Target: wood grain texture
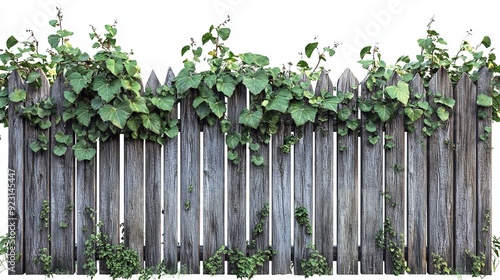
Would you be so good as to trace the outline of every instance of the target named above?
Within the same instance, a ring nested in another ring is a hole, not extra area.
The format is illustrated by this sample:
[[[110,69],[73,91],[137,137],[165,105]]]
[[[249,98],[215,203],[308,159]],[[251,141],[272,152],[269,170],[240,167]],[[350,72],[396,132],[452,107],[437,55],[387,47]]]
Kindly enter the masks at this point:
[[[385,139],[385,165],[384,169],[385,175],[385,196],[391,199],[385,199],[385,219],[389,221],[396,233],[396,236],[390,238],[399,245],[401,234],[405,235],[405,206],[406,202],[405,189],[405,148],[406,150],[405,139],[404,113],[401,109],[395,118],[386,124],[385,137],[392,137],[392,139]],[[385,262],[385,272],[389,274],[393,274],[393,264],[390,250],[386,250],[386,260],[392,260]],[[400,79],[399,75],[395,74],[387,81],[387,86],[397,86]],[[395,145],[391,148],[386,148],[391,141]]]
[[[384,208],[382,194],[384,189],[383,176],[383,126],[377,123],[375,133],[368,132],[365,128],[367,123],[371,122],[372,115],[369,113],[362,113],[361,116],[361,165],[361,187],[361,217],[360,226],[361,246],[361,260],[360,265],[362,274],[383,274],[383,251],[378,248],[374,237],[383,227]],[[362,81],[360,97],[364,100],[370,99],[373,94],[366,86],[366,81]],[[375,137],[380,136],[379,141],[374,145],[369,142],[369,136]]]
[[[454,139],[453,126],[453,120],[448,122],[431,136],[429,138],[428,176],[429,180],[429,201],[428,205],[429,221],[428,219],[429,237],[428,243],[429,251],[428,259],[432,253],[439,254],[447,263],[449,267],[454,267],[453,253],[454,243],[454,164],[453,158],[454,152],[451,145]],[[440,69],[432,78],[429,84],[429,103],[433,104],[433,96],[440,92],[444,97],[453,97],[453,90],[449,76],[444,69]],[[428,269],[431,274],[436,272],[433,266],[429,264]],[[433,121],[437,121],[437,116],[433,116]],[[430,264],[433,259],[429,259]]]
[[[486,114],[484,118],[477,118],[473,116],[470,117],[471,120],[477,119],[477,139],[475,140],[477,144],[477,203],[477,238],[476,242],[477,250],[477,255],[485,254],[485,265],[482,271],[483,275],[491,275],[493,271],[492,260],[492,220],[491,216],[492,212],[492,141],[491,135],[484,140],[479,139],[480,135],[485,134],[485,128],[492,126],[492,107],[479,107],[477,112]],[[492,74],[485,66],[479,70],[479,78],[476,84],[477,88],[477,95],[481,94],[492,95],[490,86],[491,82]]]
[[[475,86],[468,76],[464,74],[455,87],[454,97],[456,101],[454,109],[455,135],[455,225],[455,269],[460,273],[471,272],[472,262],[467,258],[466,249],[476,254],[477,213],[476,196],[477,187],[476,152],[477,146],[472,144],[476,142],[477,136],[477,119],[470,116],[477,116],[477,107],[476,103],[477,95]]]
[[[238,249],[245,254],[246,250],[246,174],[247,170],[246,161],[246,151],[245,146],[240,146],[233,150],[240,156],[241,160],[238,165],[228,160],[227,167],[227,196],[228,202],[227,217],[227,245],[233,249]],[[240,112],[247,107],[247,88],[242,84],[238,84],[232,97],[228,99],[227,112],[228,118],[231,122],[231,128],[229,133],[241,133],[241,127],[238,123]],[[229,265],[229,274],[235,268],[231,265]]]
[[[207,261],[221,246],[225,245],[224,226],[224,188],[225,170],[224,165],[225,159],[224,154],[225,146],[224,135],[221,131],[220,126],[220,120],[217,120],[213,126],[211,126],[205,123],[203,129],[203,188],[204,200],[203,223],[203,261]],[[222,267],[218,274],[224,274],[224,267]],[[219,93],[219,98],[224,99],[223,95]]]
[[[163,191],[164,200],[163,213],[164,224],[163,237],[163,252],[164,264],[169,271],[177,272],[177,267],[178,257],[177,253],[178,239],[178,224],[177,220],[178,214],[178,200],[177,196],[179,192],[178,187],[178,156],[179,150],[178,143],[179,137],[177,136],[164,142],[163,159],[164,172]],[[171,68],[168,69],[166,80],[164,84],[168,86],[171,86],[175,76]],[[178,119],[178,104],[175,104],[173,109],[168,116],[173,119]]]
[[[358,139],[357,132],[349,131],[346,136],[337,135],[337,149],[338,153],[337,160],[337,210],[338,214],[337,223],[337,242],[338,246],[337,269],[338,274],[358,274],[358,248],[357,244],[358,236],[358,193],[359,189],[358,176]],[[338,81],[337,87],[338,91],[343,93],[352,92],[355,97],[359,96],[357,92],[358,81],[348,68],[341,76]],[[351,108],[356,108],[356,98],[352,98],[348,105]],[[349,119],[353,119],[357,118],[357,113],[354,111]],[[339,124],[339,130],[346,127],[344,124]],[[339,109],[343,107],[339,106]]]
[[[57,125],[56,117],[53,117],[50,135],[50,147],[49,151],[50,161],[50,191],[51,213],[50,223],[51,225],[51,238],[56,242],[50,242],[50,248],[52,259],[52,270],[68,272],[69,274],[73,274],[75,269],[74,264],[74,248],[75,241],[74,236],[75,230],[74,215],[75,171],[73,150],[69,147],[64,155],[60,157],[56,155],[52,152],[57,143],[54,139],[56,133],[61,132],[69,136],[73,139],[73,132],[71,128],[71,123],[59,122]],[[64,100],[64,81],[62,75],[55,80],[51,90],[51,97],[54,98],[55,109],[58,116],[62,116],[64,111],[63,104]]]
[[[295,130],[294,135],[303,135],[300,139],[294,146],[294,201],[293,209],[297,209],[297,207],[304,207],[307,211],[310,221],[311,228],[313,224],[313,195],[314,171],[313,167],[314,161],[314,150],[313,146],[314,142],[314,125],[311,123],[306,123],[299,131]],[[312,233],[307,233],[306,226],[300,224],[294,218],[294,240],[293,244],[294,254],[294,274],[299,275],[304,274],[300,264],[302,259],[304,259],[310,255],[307,248],[313,242]],[[303,83],[307,81],[304,76],[302,79]],[[313,92],[312,85],[308,91]]]
[[[92,160],[82,161],[77,161],[76,186],[76,208],[77,230],[76,234],[77,242],[77,274],[82,275],[87,274],[87,270],[82,267],[84,265],[89,257],[85,255],[85,241],[89,239],[91,234],[95,233],[96,228],[95,219],[97,218],[95,210],[96,208],[96,173],[97,169],[95,156]]]
[[[291,132],[289,120],[281,119],[278,123],[278,131],[272,136],[271,143],[272,148],[271,153],[272,167],[271,171],[272,185],[271,209],[272,237],[272,246],[276,253],[272,259],[272,274],[287,274],[291,273],[290,269],[291,253],[291,220],[292,216],[291,211],[291,155],[284,153],[280,150],[280,146],[284,144],[285,137],[289,136]]]
[[[100,229],[102,233],[108,236],[110,244],[114,245],[120,243],[121,239],[120,216],[120,162],[120,137],[118,136],[112,136],[105,141],[99,143],[99,220],[102,221],[102,225]],[[105,262],[100,262],[99,265],[100,269],[99,274],[109,274],[110,272],[106,267]]]
[[[181,139],[180,150],[180,193],[181,205],[180,216],[181,252],[180,257],[181,265],[185,265],[189,274],[198,274],[200,270],[199,254],[200,236],[200,144],[201,140],[200,131],[201,128],[195,110],[192,105],[194,99],[198,93],[190,91],[186,98],[181,101],[180,112],[182,123],[180,135]]]
[[[424,125],[422,118],[413,124],[414,128],[413,132],[407,134],[407,179],[408,201],[407,209],[408,213],[407,229],[408,249],[408,265],[412,274],[427,274],[427,268],[427,185],[428,179],[426,167],[428,163],[427,156],[428,139],[422,130]],[[418,73],[409,84],[411,99],[415,101],[420,100],[425,100],[426,90],[424,87],[423,82]],[[423,97],[417,98],[418,94]]]
[[[161,192],[162,188],[161,183],[161,150],[162,146],[156,142],[145,140],[145,210],[146,214],[145,221],[145,267],[157,266],[162,261],[161,250],[162,235],[161,223],[157,222],[161,220],[162,205],[161,204]],[[155,95],[160,83],[153,70],[146,84],[146,90],[150,90]]]
[[[22,256],[15,261],[15,266],[13,270],[9,270],[9,274],[23,274],[25,271],[25,245],[24,241],[25,229],[24,223],[26,215],[24,211],[25,185],[25,155],[28,151],[28,142],[25,136],[25,125],[26,121],[21,117],[21,110],[15,110],[24,103],[17,105],[10,101],[8,111],[9,116],[8,125],[9,132],[8,137],[9,146],[8,151],[8,162],[9,176],[11,173],[13,177],[9,177],[8,186],[8,205],[9,231],[15,228],[15,252]],[[9,76],[8,85],[8,92],[11,93],[16,89],[24,89],[24,82],[17,71],[13,71]]]
[[[327,263],[333,267],[333,252],[332,248],[334,244],[334,192],[335,188],[334,183],[334,153],[334,122],[333,117],[329,116],[325,122],[316,127],[315,136],[315,149],[314,153],[315,161],[315,219],[316,221],[314,226],[315,246],[319,253],[325,256]],[[326,72],[322,72],[315,89],[315,94],[319,96],[323,90],[329,94],[333,94],[334,88],[333,83]]]
[[[25,213],[29,213],[25,217],[25,235],[29,238],[25,238],[25,248],[26,274],[43,274],[42,266],[36,261],[39,255],[41,250],[45,248],[49,251],[49,224],[45,224],[44,219],[49,219],[51,214],[42,218],[42,208],[45,200],[50,205],[49,185],[50,175],[49,162],[50,151],[41,150],[35,153],[28,146],[39,138],[39,134],[44,134],[48,139],[50,130],[42,131],[28,124],[25,131],[27,142],[25,148],[27,150],[25,168],[25,172],[30,175],[25,177]],[[41,79],[41,85],[39,89],[33,87],[28,85],[26,90],[27,94],[26,105],[30,106],[50,96],[50,89],[49,84],[43,72],[39,71]]]

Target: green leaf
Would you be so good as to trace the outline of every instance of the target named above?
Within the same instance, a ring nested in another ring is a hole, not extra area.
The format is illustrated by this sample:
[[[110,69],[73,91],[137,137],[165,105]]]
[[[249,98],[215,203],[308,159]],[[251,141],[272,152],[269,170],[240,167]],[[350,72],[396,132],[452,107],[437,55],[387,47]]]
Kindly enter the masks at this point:
[[[226,136],[226,145],[227,145],[229,149],[235,149],[239,144],[241,140],[241,134],[237,133],[228,133]]]
[[[252,151],[258,151],[260,149],[260,145],[257,143],[250,143],[249,145],[249,149]]]
[[[58,22],[58,20],[50,20],[49,23],[50,26],[55,27],[57,26]]]
[[[406,115],[410,120],[411,122],[415,122],[416,120],[420,119],[423,114],[424,113],[422,109],[415,109],[408,107],[404,109],[404,111]]]
[[[64,91],[64,96],[67,101],[72,104],[76,101],[77,96],[73,93],[75,92],[69,91]]]
[[[91,117],[95,115],[94,111],[92,110],[88,110],[90,109],[86,106],[79,104],[79,106],[77,107],[75,112],[77,120],[83,125],[87,127],[88,127],[90,123]]]
[[[178,120],[176,119],[174,119],[169,121],[169,126],[170,128],[164,133],[170,138],[174,138],[179,132],[177,124]]]
[[[58,46],[61,41],[61,36],[56,34],[53,34],[48,36],[48,42],[51,47],[54,48],[58,47]]]
[[[376,103],[374,106],[374,110],[378,115],[381,121],[384,122],[385,122],[390,119],[392,112],[388,105],[381,103]]]
[[[86,145],[88,144],[84,141],[82,140],[80,141],[79,141],[72,147],[74,151],[74,154],[78,161],[89,160],[90,160],[95,156],[96,152],[96,150],[92,147]]]
[[[371,121],[370,121],[366,123],[365,126],[366,131],[371,132],[369,133],[373,133],[376,132],[377,128],[377,126]]]
[[[40,142],[36,141],[30,144],[30,149],[34,152],[36,153],[42,149],[42,146]]]
[[[88,85],[90,81],[89,80],[85,75],[83,76],[79,73],[78,72],[74,72],[68,77],[70,85],[72,86],[76,94],[79,94],[82,90],[84,88]]]
[[[0,113],[2,108],[3,109],[8,103],[8,98],[4,97],[0,97]],[[1,117],[0,119],[2,119]]]
[[[106,67],[113,75],[118,76],[123,70],[123,62],[120,60],[107,59],[106,62]]]
[[[170,112],[173,108],[174,103],[175,105],[175,97],[174,97],[170,95],[166,96],[156,96],[151,99],[152,104],[160,109],[164,111],[168,111]]]
[[[259,94],[261,91],[265,89],[269,82],[267,74],[264,69],[260,69],[253,73],[252,72],[245,76],[244,76],[243,80],[243,84],[247,87],[250,92],[255,95]]]
[[[359,103],[359,107],[362,112],[370,112],[373,108],[373,104],[370,98]]]
[[[365,46],[360,52],[360,58],[363,59],[366,54],[370,54],[371,52],[372,47],[370,46]]]
[[[338,117],[340,121],[344,121],[348,120],[352,113],[351,109],[348,107],[344,107],[340,109],[338,113]]]
[[[146,99],[143,97],[139,97],[129,100],[129,104],[130,108],[133,112],[137,112],[142,113],[149,114],[149,111],[146,104]]]
[[[221,78],[217,79],[217,81],[216,85],[217,91],[224,93],[225,96],[230,97],[232,96],[234,92],[236,87],[236,83],[232,77],[228,75],[225,75]]]
[[[62,131],[58,131],[55,135],[55,139],[58,143],[67,145],[67,146],[71,145],[73,141],[71,136],[69,135],[65,135]]]
[[[29,84],[33,83],[35,81],[40,77],[40,73],[38,72],[34,71],[29,74],[26,82]]]
[[[16,88],[9,96],[9,100],[12,102],[21,102],[26,100],[26,91],[22,90],[23,89],[18,89]]]
[[[224,100],[220,100],[217,102],[213,102],[209,104],[209,106],[211,110],[218,118],[222,118],[224,115],[224,114],[226,111],[225,101]]]
[[[129,107],[127,106],[114,107],[110,105],[103,105],[98,111],[98,112],[101,117],[103,121],[109,121],[118,128],[123,129],[125,126],[127,119],[130,115],[131,111]]]
[[[239,123],[252,128],[257,129],[263,116],[263,112],[259,109],[260,110],[251,111],[247,109],[243,109],[239,117]]]
[[[391,98],[396,99],[401,102],[404,106],[407,106],[408,101],[409,97],[409,89],[408,84],[402,81],[398,81],[397,86],[388,86],[386,87],[386,91]]]
[[[369,142],[373,145],[377,144],[380,139],[380,136],[378,135],[372,135],[374,136],[369,136],[368,139]]]
[[[254,156],[256,155],[252,156],[251,161],[254,165],[259,166],[263,165],[264,161],[264,158],[261,156]]]
[[[101,97],[103,101],[108,102],[110,102],[119,92],[121,87],[121,83],[119,79],[116,79],[110,83],[109,84],[105,76],[100,75],[95,78],[93,82],[93,90],[97,91],[99,96]]]
[[[446,109],[445,107],[439,107],[437,110],[437,114],[440,120],[445,121],[449,119],[449,113]]]
[[[53,149],[53,153],[57,156],[62,156],[66,153],[67,149],[67,147],[62,145],[55,145]]]
[[[318,42],[312,42],[314,43],[310,43],[306,45],[305,50],[305,55],[308,57],[306,58],[310,58],[312,54],[317,47],[318,46]]]
[[[38,124],[40,128],[40,129],[44,130],[50,128],[51,126],[51,122],[48,120],[44,121],[42,121]]]
[[[219,28],[218,27],[217,32],[221,39],[225,41],[226,40],[229,38],[231,31],[229,28]]]
[[[7,39],[6,44],[7,49],[9,49],[16,45],[18,42],[18,40],[13,36],[11,36]]]
[[[181,50],[181,56],[185,56],[184,55],[188,50],[190,50],[190,45],[188,45],[184,46]]]
[[[200,74],[192,74],[188,69],[184,68],[179,73],[175,79],[175,85],[177,89],[179,94],[181,94],[192,88],[198,88],[199,85],[201,81],[202,77]]]
[[[224,133],[228,133],[230,129],[231,125],[229,121],[230,120],[224,119],[220,122],[220,124],[221,132]]]
[[[491,40],[489,36],[484,36],[484,37],[481,43],[482,45],[483,43],[484,47],[489,48],[491,45]]]
[[[293,99],[293,96],[289,90],[285,89],[281,89],[276,92],[276,96],[270,100],[269,101],[265,106],[267,110],[271,110],[278,111],[284,114],[287,110],[289,105],[289,100]]]
[[[341,101],[337,96],[329,95],[327,95],[321,103],[320,107],[323,109],[324,109],[337,113],[338,109],[338,105]]]
[[[215,40],[215,39],[212,34],[211,32],[208,32],[203,35],[202,36],[202,43],[203,45],[207,43],[208,41]]]
[[[482,93],[478,95],[477,100],[477,104],[480,106],[485,107],[489,107],[493,106],[493,101],[492,97],[489,96]]]
[[[317,110],[318,109],[311,106],[305,104],[301,101],[297,101],[290,104],[289,111],[294,122],[297,126],[301,126],[308,122],[314,122],[316,117]]]
[[[160,116],[156,113],[152,113],[154,114],[142,114],[141,117],[144,127],[150,130],[156,134],[160,134],[161,126],[161,120]]]

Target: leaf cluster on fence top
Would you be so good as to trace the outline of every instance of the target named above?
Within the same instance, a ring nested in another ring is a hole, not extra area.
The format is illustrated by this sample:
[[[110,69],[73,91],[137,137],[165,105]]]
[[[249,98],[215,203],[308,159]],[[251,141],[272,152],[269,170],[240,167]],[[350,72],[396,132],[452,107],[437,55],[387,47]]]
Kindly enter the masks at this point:
[[[417,74],[428,85],[431,78],[438,70],[444,68],[455,84],[465,73],[475,82],[480,68],[487,67],[491,72],[500,73],[500,67],[496,64],[490,38],[486,36],[478,46],[474,47],[464,38],[457,53],[451,56],[440,33],[428,28],[426,37],[417,41],[421,49],[415,60],[406,55],[400,57],[393,66],[382,60],[378,46],[367,46],[360,51],[360,63],[368,72],[364,84],[371,93],[371,98],[360,99],[355,92],[342,92],[312,91],[312,83],[326,76],[327,72],[320,64],[333,55],[338,44],[321,48],[317,41],[307,44],[299,61],[282,67],[272,67],[267,56],[253,53],[235,53],[225,44],[232,32],[227,26],[229,18],[218,26],[212,26],[201,36],[201,44],[193,40],[181,49],[181,56],[190,56],[184,60],[184,67],[174,79],[170,69],[168,83],[153,90],[141,84],[139,63],[131,58],[132,53],[124,52],[116,41],[116,23],[104,26],[106,31],[102,36],[94,26],[90,35],[96,52],[92,56],[70,43],[71,32],[62,28],[62,13],[58,8],[57,19],[49,22],[57,31],[47,38],[51,48],[46,54],[39,53],[37,40],[31,30],[29,39],[21,42],[12,36],[8,38],[5,49],[0,51],[0,123],[8,124],[8,106],[15,106],[32,125],[43,130],[61,121],[71,124],[76,140],[60,131],[56,133],[54,153],[62,156],[70,146],[79,160],[91,159],[96,153],[92,144],[98,140],[105,141],[114,135],[121,134],[136,139],[148,139],[161,144],[177,135],[179,130],[176,118],[171,113],[179,101],[191,94],[195,95],[192,104],[201,122],[211,125],[218,123],[226,136],[229,157],[235,164],[241,160],[235,150],[240,145],[248,145],[251,150],[258,151],[261,144],[267,144],[282,122],[293,125],[295,133],[286,139],[281,148],[284,153],[300,138],[301,127],[308,123],[319,125],[330,117],[343,124],[337,132],[342,135],[364,129],[370,133],[370,141],[373,145],[379,141],[376,125],[389,122],[399,114],[405,114],[407,130],[412,131],[414,122],[424,118],[424,132],[429,136],[447,121],[455,101],[437,94],[430,96],[417,94],[415,99],[411,98],[408,84]],[[53,83],[58,79],[64,79],[64,114],[56,115],[53,97],[28,106],[22,103],[28,99],[25,88],[8,89],[8,78],[15,70],[29,86],[40,87],[44,78]],[[500,121],[499,101],[500,77],[492,78],[491,93],[481,93],[478,98],[478,106],[493,107],[493,120]],[[240,93],[243,86],[251,93],[249,106],[241,111],[237,120],[230,120],[226,114],[227,100]],[[30,146],[35,151],[48,149],[48,138],[42,133]],[[362,126],[359,120],[349,117],[359,108],[368,118]],[[395,85],[386,85],[395,74],[401,78]],[[263,164],[259,157],[253,157],[252,162],[257,165]],[[206,64],[208,70],[198,71],[200,63]],[[242,126],[238,131],[231,128],[236,125]]]

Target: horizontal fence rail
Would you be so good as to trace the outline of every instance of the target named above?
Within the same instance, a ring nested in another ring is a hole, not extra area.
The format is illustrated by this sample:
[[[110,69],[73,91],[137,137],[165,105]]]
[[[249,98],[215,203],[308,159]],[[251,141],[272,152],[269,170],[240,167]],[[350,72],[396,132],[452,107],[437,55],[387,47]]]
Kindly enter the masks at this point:
[[[9,219],[15,226],[15,264],[11,274],[43,274],[44,270],[38,259],[43,254],[51,256],[52,271],[70,274],[86,274],[85,262],[97,256],[85,254],[85,243],[95,231],[100,220],[99,230],[108,236],[111,244],[122,243],[137,252],[142,267],[152,267],[162,262],[171,272],[181,267],[189,274],[206,273],[199,261],[206,262],[223,245],[250,255],[271,245],[276,254],[259,269],[259,274],[304,274],[300,262],[311,254],[307,247],[313,245],[337,274],[371,274],[394,273],[390,251],[378,248],[378,237],[388,220],[397,235],[392,241],[401,242],[411,274],[437,273],[432,261],[432,254],[437,254],[459,273],[470,273],[472,264],[465,251],[485,255],[484,274],[492,273],[490,217],[491,203],[491,140],[480,137],[491,124],[491,110],[480,116],[476,96],[489,93],[491,74],[483,67],[475,83],[466,75],[454,86],[445,70],[438,70],[426,88],[418,75],[409,83],[412,100],[422,94],[452,97],[457,101],[448,122],[428,138],[422,131],[423,120],[416,121],[413,132],[406,132],[403,113],[385,125],[376,125],[376,133],[391,136],[371,145],[367,131],[336,133],[345,126],[330,118],[317,127],[307,123],[301,132],[302,136],[289,154],[278,149],[294,130],[284,119],[269,143],[261,145],[259,152],[265,167],[254,166],[249,159],[256,153],[240,146],[241,163],[237,165],[227,159],[226,136],[219,128],[219,123],[209,126],[200,122],[192,105],[196,92],[190,92],[170,114],[179,121],[180,134],[161,145],[148,141],[115,137],[96,144],[98,155],[89,161],[76,161],[71,150],[60,158],[51,152],[56,131],[71,133],[71,124],[53,121],[48,133],[50,149],[34,153],[28,145],[40,135],[11,105],[9,109],[9,187],[15,201],[9,204]],[[9,80],[9,93],[20,87],[28,91],[26,106],[49,96],[54,98],[58,115],[63,115],[64,79],[58,78],[51,87],[43,75],[40,89],[28,87],[14,71]],[[315,94],[349,92],[360,98],[369,98],[373,93],[347,69],[335,84],[324,72],[316,85]],[[227,115],[233,122],[230,133],[239,132],[238,117],[250,98],[247,89],[241,83],[227,102]],[[175,75],[170,69],[163,84],[153,72],[144,87],[154,91],[158,86],[172,84]],[[298,207],[309,214],[312,233],[296,220]],[[362,111],[353,111],[349,119],[359,119],[363,128],[368,117]],[[261,219],[261,234],[254,237],[253,230]],[[400,78],[395,74],[388,82],[388,86],[397,84]],[[109,274],[103,261],[99,263],[100,274]],[[348,106],[357,109],[356,98]],[[261,212],[269,207],[268,217]]]

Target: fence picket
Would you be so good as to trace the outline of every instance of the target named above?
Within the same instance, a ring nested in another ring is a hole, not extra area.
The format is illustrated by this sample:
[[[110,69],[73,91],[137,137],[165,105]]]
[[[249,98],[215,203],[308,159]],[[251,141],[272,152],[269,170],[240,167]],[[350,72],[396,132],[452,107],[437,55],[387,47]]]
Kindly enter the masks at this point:
[[[337,226],[337,244],[338,248],[337,261],[337,274],[358,274],[358,268],[358,191],[359,187],[358,182],[358,139],[357,132],[349,131],[344,137],[337,133],[337,149],[338,153],[337,158],[337,207],[338,211]],[[357,110],[356,102],[358,82],[350,70],[348,68],[341,76],[338,81],[337,90],[342,93],[353,93],[355,98],[349,101],[348,107],[354,109],[348,120],[353,120],[357,118]],[[347,129],[345,124],[339,124],[337,129]],[[343,107],[339,106],[339,110]]]
[[[228,217],[227,224],[227,245],[232,249],[238,249],[245,254],[246,250],[246,162],[246,148],[240,146],[233,150],[239,155],[241,160],[237,165],[229,161],[227,164],[227,192],[228,206],[227,213]],[[238,84],[232,97],[228,101],[228,117],[231,122],[231,129],[228,133],[242,133],[241,129],[238,123],[239,115],[243,109],[247,108],[247,88],[242,84]],[[237,267],[229,265],[229,273]]]
[[[66,153],[61,157],[57,156],[52,152],[56,144],[55,141],[51,141],[49,152],[50,160],[50,197],[51,207],[50,211],[51,215],[50,222],[51,228],[50,232],[52,240],[57,242],[50,242],[51,248],[50,248],[52,259],[52,269],[55,271],[62,271],[70,274],[74,273],[74,246],[70,245],[75,243],[74,236],[75,229],[74,220],[74,175],[75,171],[73,150],[72,152],[71,146]],[[64,111],[63,106],[64,98],[63,94],[64,90],[64,81],[62,75],[55,80],[51,90],[51,97],[54,98],[55,108],[58,116],[62,116]],[[73,141],[73,134],[70,124],[66,124],[62,122],[57,123],[56,118],[52,117],[52,127],[50,133],[50,139],[53,139],[56,133],[60,132],[70,136]]]
[[[220,121],[218,120],[211,126],[205,122],[203,128],[203,179],[204,189],[203,187],[204,201],[203,220],[204,224],[203,233],[203,261],[207,261],[221,246],[225,245],[224,240],[224,178],[225,174],[224,165],[225,160],[224,153],[225,148],[224,135],[221,131],[220,126]],[[218,274],[224,274],[224,268],[222,267]],[[220,93],[219,96],[223,100],[224,96]]]
[[[180,180],[180,190],[181,208],[180,213],[181,221],[180,225],[181,233],[181,253],[180,257],[181,265],[185,265],[188,273],[198,274],[200,269],[199,258],[200,232],[200,137],[200,125],[195,110],[191,104],[198,93],[191,91],[181,103],[181,107],[180,114],[183,121],[180,133],[181,140],[180,151],[180,165],[181,169]]]
[[[152,267],[158,265],[161,261],[161,223],[157,223],[161,218],[161,145],[155,142],[146,139],[145,144],[145,209],[146,213],[145,222],[145,267]],[[150,90],[155,95],[160,83],[153,70],[146,84],[146,90]]]
[[[383,251],[378,248],[376,240],[374,238],[383,227],[383,221],[384,211],[382,194],[383,190],[383,127],[379,124],[374,124],[376,128],[374,133],[370,133],[366,130],[366,126],[370,121],[371,116],[367,113],[361,113],[361,169],[361,233],[361,274],[383,274]],[[374,93],[367,89],[366,80],[361,83],[361,98],[368,101]],[[376,144],[371,144],[368,137],[376,137],[380,137]]]
[[[428,222],[429,236],[428,244],[429,250],[429,254],[435,253],[440,255],[447,263],[449,267],[454,267],[453,255],[454,233],[453,211],[454,199],[454,178],[453,174],[454,168],[452,144],[453,138],[453,121],[449,121],[442,127],[433,133],[429,140],[428,174],[429,178],[429,199],[428,208],[429,218]],[[429,84],[429,103],[434,104],[433,97],[439,93],[445,97],[453,97],[453,90],[450,79],[447,73],[444,69],[440,69],[432,78]],[[436,273],[435,268],[429,264],[429,273]],[[437,116],[434,116],[433,122],[437,120]]]
[[[49,223],[50,213],[47,212],[49,205],[44,206],[44,202],[50,204],[49,187],[50,176],[49,161],[49,155],[50,151],[41,150],[36,153],[29,148],[30,142],[28,142],[24,149],[28,149],[26,156],[25,172],[29,172],[30,176],[26,176],[25,201],[25,213],[30,213],[26,216],[25,225],[25,235],[31,237],[25,239],[26,274],[43,274],[43,270],[41,264],[36,261],[42,250],[49,250]],[[27,106],[32,105],[50,96],[50,88],[49,83],[42,71],[39,71],[41,79],[41,85],[39,89],[35,89],[33,86],[27,86],[27,100],[26,102]],[[43,134],[46,138],[50,137],[48,132],[41,132],[29,124],[26,128],[26,137],[29,141],[33,141]]]
[[[178,191],[178,155],[179,151],[178,142],[179,137],[177,136],[171,139],[167,139],[163,146],[163,164],[164,168],[163,195],[164,200],[163,213],[164,224],[163,235],[163,256],[166,269],[174,273],[177,272],[177,268],[178,256],[177,252],[178,240],[178,233],[177,235],[178,225],[177,218],[179,213],[177,208],[178,198],[177,199]],[[167,74],[164,85],[171,86],[175,76],[171,68],[169,68]],[[178,104],[175,104],[173,109],[168,116],[173,119],[178,119]]]
[[[26,121],[21,116],[21,110],[15,110],[21,105],[17,106],[9,100],[9,106],[8,110],[9,118],[8,122],[9,129],[8,140],[9,144],[8,153],[8,160],[9,176],[8,180],[9,186],[8,190],[9,200],[8,207],[9,205],[9,231],[14,226],[16,235],[15,238],[15,251],[21,253],[21,257],[15,260],[15,266],[13,270],[9,270],[9,274],[23,274],[25,270],[25,259],[22,255],[25,249],[24,237],[25,233],[24,219],[25,181],[24,171],[25,165],[25,155],[28,149],[27,139],[24,130]],[[8,92],[11,93],[16,89],[24,89],[24,82],[17,71],[13,71],[9,77],[8,84]],[[15,201],[11,202],[10,197],[14,197]]]
[[[397,116],[390,122],[386,124],[385,136],[385,165],[384,169],[385,175],[385,217],[391,224],[396,233],[396,237],[390,237],[396,244],[400,244],[401,234],[406,234],[404,229],[405,221],[404,213],[405,209],[405,137],[404,116],[403,112],[399,112]],[[393,264],[390,250],[386,250],[385,273],[394,273]],[[400,80],[399,75],[395,74],[387,81],[387,86],[396,86]],[[390,148],[391,144],[394,147]]]
[[[477,112],[477,117],[472,116],[470,119],[477,119],[477,136],[476,140],[477,146],[477,167],[476,165],[477,175],[477,228],[477,255],[485,254],[485,265],[482,271],[485,275],[491,275],[493,271],[492,262],[492,227],[491,229],[492,200],[492,139],[485,129],[491,128],[492,122],[492,107],[480,107]],[[477,88],[477,94],[484,94],[488,96],[492,96],[491,89],[491,82],[492,74],[487,67],[483,67],[479,72],[479,78],[476,84]],[[482,134],[486,136],[484,140],[479,138]],[[482,112],[484,114],[484,118],[479,117]]]
[[[327,262],[330,267],[333,267],[333,262],[334,226],[334,182],[334,133],[335,130],[333,118],[329,116],[327,120],[315,129],[315,149],[314,153],[315,159],[315,213],[314,240],[315,246],[319,253],[325,256]],[[326,72],[323,72],[318,80],[315,91],[315,95],[320,95],[322,91],[326,91],[329,95],[333,94],[334,88],[332,81]]]
[[[427,192],[427,168],[422,168],[428,165],[427,155],[427,137],[422,130],[424,125],[422,118],[413,124],[414,128],[413,132],[407,134],[407,168],[408,210],[408,264],[412,274],[423,274],[427,273]],[[410,83],[411,99],[425,101],[426,92],[421,77],[417,74]]]
[[[294,146],[294,203],[293,208],[304,207],[307,211],[311,228],[313,224],[313,171],[314,173],[313,165],[314,155],[313,151],[314,135],[314,127],[312,123],[306,123],[301,131],[294,131],[295,135],[303,135],[300,139]],[[294,274],[303,275],[304,273],[301,267],[301,260],[309,256],[307,247],[312,244],[312,232],[308,234],[306,226],[300,225],[297,220],[293,218],[293,212],[291,217],[294,221],[294,261]],[[304,76],[302,79],[303,83],[308,80]],[[308,90],[313,91],[312,86]]]

